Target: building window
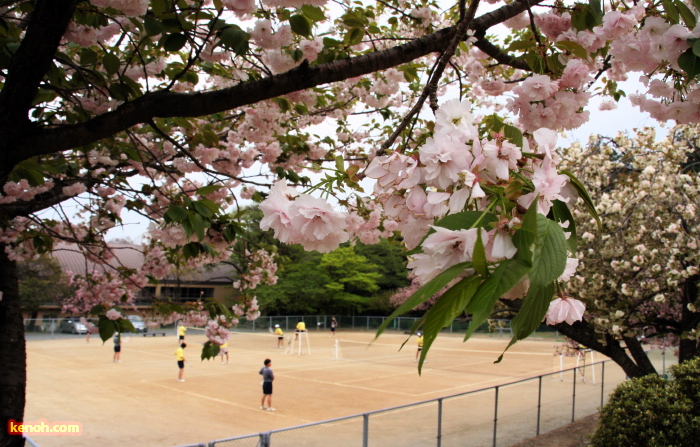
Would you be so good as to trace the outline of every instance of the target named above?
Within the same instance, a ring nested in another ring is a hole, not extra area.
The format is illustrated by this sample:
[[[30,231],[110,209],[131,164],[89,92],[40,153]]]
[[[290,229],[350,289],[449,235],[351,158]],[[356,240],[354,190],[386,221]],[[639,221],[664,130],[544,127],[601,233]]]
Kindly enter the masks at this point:
[[[163,287],[161,290],[161,297],[167,297],[176,302],[196,301],[197,299],[214,298],[214,288],[206,287]]]

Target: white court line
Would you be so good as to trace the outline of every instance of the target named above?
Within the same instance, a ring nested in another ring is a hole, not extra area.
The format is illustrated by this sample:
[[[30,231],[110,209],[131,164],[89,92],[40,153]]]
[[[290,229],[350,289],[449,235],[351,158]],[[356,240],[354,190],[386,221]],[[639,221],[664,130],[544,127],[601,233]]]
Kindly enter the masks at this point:
[[[429,348],[433,351],[451,351],[465,353],[488,353],[501,355],[500,354],[504,352],[501,350],[483,350],[465,349],[445,348],[435,347],[434,345]],[[551,356],[553,353],[529,352],[507,351],[506,354],[530,355]],[[389,346],[394,346],[396,345],[385,343],[373,343],[367,347],[372,345]],[[360,344],[365,342],[352,341],[348,340],[341,340],[341,342],[350,343]],[[341,346],[341,352],[343,347]]]
[[[141,380],[140,382],[150,385],[160,387],[172,391],[188,395],[207,400],[241,408],[258,412],[275,415],[288,418],[291,417],[282,413],[265,411],[261,410],[257,407],[247,405],[243,405],[233,402],[197,393],[183,390],[183,389],[156,383],[145,380]],[[313,421],[300,418],[295,415],[294,417],[304,422],[309,423]]]

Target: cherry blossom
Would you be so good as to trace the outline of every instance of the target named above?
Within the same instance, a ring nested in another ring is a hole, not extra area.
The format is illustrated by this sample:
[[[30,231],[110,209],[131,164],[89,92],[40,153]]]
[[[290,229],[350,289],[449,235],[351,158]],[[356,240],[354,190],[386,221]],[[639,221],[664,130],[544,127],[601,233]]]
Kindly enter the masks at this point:
[[[564,297],[562,298],[557,298],[550,303],[546,318],[547,325],[552,325],[564,322],[571,324],[582,320],[585,310],[585,304],[576,299],[568,297]]]

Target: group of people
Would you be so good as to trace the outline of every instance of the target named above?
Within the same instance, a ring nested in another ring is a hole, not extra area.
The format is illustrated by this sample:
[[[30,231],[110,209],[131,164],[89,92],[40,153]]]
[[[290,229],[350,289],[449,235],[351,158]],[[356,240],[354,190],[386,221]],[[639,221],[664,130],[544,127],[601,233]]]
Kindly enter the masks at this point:
[[[274,380],[274,373],[270,367],[272,362],[270,359],[265,359],[263,368],[259,372],[262,377],[262,388],[263,394],[260,407],[261,410],[273,411],[277,410],[272,405],[272,383]],[[177,382],[185,382],[184,375],[184,369],[186,360],[184,351],[187,345],[185,344],[186,326],[180,326],[178,330],[179,337],[178,339],[179,347],[176,349],[175,354],[179,370]],[[224,363],[223,358],[226,357],[226,363],[228,363],[228,343],[221,345],[220,351],[222,358],[222,364]],[[267,406],[264,404],[267,400]]]
[[[270,359],[265,359],[263,368],[258,372],[262,377],[262,389],[263,393],[260,408],[261,410],[272,411],[276,410],[272,405],[272,384],[274,380],[274,374],[270,366],[272,362]],[[174,353],[176,357],[178,368],[178,382],[185,382],[184,375],[184,371],[186,360],[184,351],[187,346],[185,342],[185,338],[187,329],[183,324],[178,327],[178,342],[179,346]],[[121,362],[120,358],[121,348],[121,337],[119,333],[114,334],[114,362]],[[221,363],[229,364],[228,342],[220,346]],[[277,348],[283,348],[284,334],[279,324],[276,324],[274,332],[278,339]],[[417,363],[421,351],[423,347],[423,333],[417,332],[418,337],[417,342],[418,346],[415,360]],[[299,321],[295,329],[295,339],[302,333],[306,333],[306,327],[304,321]],[[332,317],[330,325],[331,336],[335,336],[335,332],[338,325],[336,318]]]

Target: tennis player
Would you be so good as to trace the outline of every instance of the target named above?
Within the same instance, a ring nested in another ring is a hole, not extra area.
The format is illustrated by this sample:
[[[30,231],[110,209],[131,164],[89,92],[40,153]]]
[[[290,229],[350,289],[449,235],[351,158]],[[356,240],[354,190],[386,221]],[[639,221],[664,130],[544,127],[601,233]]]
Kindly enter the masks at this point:
[[[284,339],[283,332],[281,329],[279,324],[276,324],[274,333],[277,337],[277,345],[278,349],[283,349],[283,343]]]
[[[185,379],[183,378],[184,374],[185,359],[184,348],[186,348],[186,343],[181,343],[179,348],[175,352],[176,357],[179,370],[178,377],[178,382],[185,382]]]
[[[421,350],[422,352],[424,342],[424,338],[421,332],[418,332],[417,335],[418,336],[417,341],[417,348],[416,357],[414,361],[414,362],[418,362],[419,357]]]

